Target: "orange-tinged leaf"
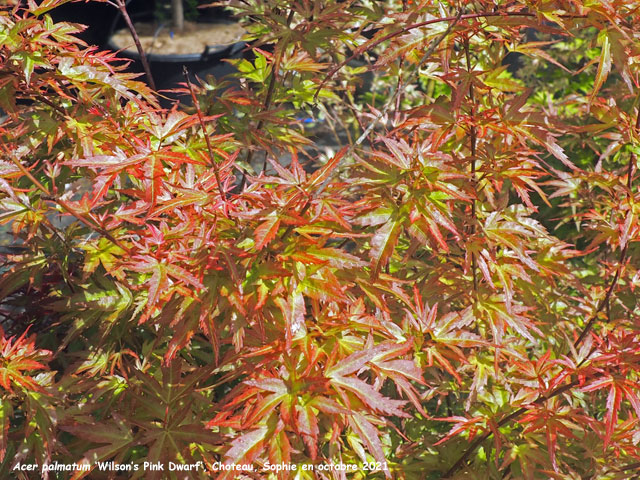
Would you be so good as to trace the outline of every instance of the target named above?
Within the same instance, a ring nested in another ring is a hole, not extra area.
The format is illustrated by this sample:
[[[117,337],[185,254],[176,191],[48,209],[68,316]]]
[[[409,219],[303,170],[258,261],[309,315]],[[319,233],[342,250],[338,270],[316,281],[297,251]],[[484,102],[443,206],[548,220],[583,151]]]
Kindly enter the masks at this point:
[[[274,239],[278,231],[281,221],[275,212],[274,212],[268,216],[267,219],[256,228],[254,233],[257,250],[261,250]]]
[[[299,431],[308,450],[312,460],[316,460],[318,448],[317,447],[319,430],[318,425],[318,420],[312,408],[308,406],[304,406],[296,405],[297,419],[296,423]]]
[[[279,378],[264,378],[255,380],[257,379],[248,380],[244,382],[247,385],[258,388],[262,390],[271,392],[276,393],[286,393],[288,390],[287,386],[283,380]]]
[[[285,70],[293,70],[301,72],[318,72],[324,69],[328,65],[325,63],[319,63],[314,61],[309,55],[309,54],[303,51],[298,51],[295,56],[286,58],[282,63],[282,68]]]
[[[347,152],[349,147],[345,146],[331,159],[322,167],[315,172],[308,180],[308,186],[309,188],[317,186],[322,184],[329,179],[331,174],[339,164],[341,160]],[[323,189],[319,188],[317,194]]]
[[[610,72],[612,64],[611,49],[611,45],[608,33],[605,29],[598,34],[598,43],[601,48],[600,58],[592,92],[591,93],[590,100],[592,103],[596,96],[606,80]]]
[[[360,268],[365,266],[366,262],[362,260],[358,257],[347,252],[341,249],[333,248],[320,248],[310,247],[305,253],[310,257],[319,260],[319,263],[327,263],[332,267],[341,269]]]
[[[131,268],[134,270],[145,272],[151,272],[152,276],[147,280],[148,290],[147,300],[144,314],[143,314],[138,322],[143,323],[148,320],[158,304],[161,297],[166,291],[169,285],[169,281],[167,273],[167,265],[149,256],[145,256],[139,259],[143,261]]]
[[[483,417],[477,417],[469,418],[457,416],[441,418],[434,419],[436,420],[453,422],[457,422],[444,437],[434,444],[435,447],[447,441],[462,432],[476,428],[476,424],[480,423],[484,421]]]
[[[576,170],[576,166],[571,162],[561,146],[556,141],[552,135],[544,130],[532,128],[526,129],[520,126],[513,126],[513,129],[547,149],[547,151],[572,170]]]
[[[283,393],[275,393],[264,397],[259,400],[246,418],[243,423],[243,428],[250,428],[266,419],[276,407],[288,398],[288,391]]]
[[[34,15],[41,15],[63,4],[67,3],[72,0],[44,0],[38,3],[33,0],[29,0],[29,7],[32,11]]]
[[[289,296],[286,300],[281,297],[276,298],[275,301],[282,311],[285,322],[285,335],[287,348],[291,348],[291,342],[295,339],[299,339],[303,337],[307,334],[307,330],[305,320],[305,316],[306,310],[304,298],[300,291],[296,291]]]
[[[1,463],[4,459],[7,448],[8,442],[8,438],[10,422],[13,412],[12,404],[9,402],[0,402],[0,461]]]
[[[51,352],[44,350],[39,350],[35,348],[35,336],[27,337],[28,327],[19,338],[12,337],[6,338],[3,330],[0,326],[0,387],[10,392],[17,386],[22,389],[34,391],[39,391],[43,389],[28,373],[34,370],[41,370],[47,368],[38,360],[47,359]]]
[[[334,400],[328,397],[316,396],[306,405],[312,406],[325,413],[331,415],[345,415],[350,413],[350,411],[339,404]]]
[[[266,427],[261,427],[243,434],[234,440],[231,444],[229,449],[224,456],[224,463],[227,465],[250,465],[260,452],[270,429]],[[235,473],[232,471],[227,471],[218,478],[222,479],[235,478]]]
[[[194,315],[192,315],[185,320],[179,321],[175,327],[174,334],[171,338],[164,357],[165,364],[169,364],[176,356],[181,349],[188,345],[192,337],[196,334],[199,321],[199,318]]]
[[[225,96],[224,99],[240,105],[255,105],[259,103],[254,100],[246,97],[245,97],[237,95],[235,96]]]
[[[382,344],[372,348],[359,350],[326,369],[324,374],[329,378],[333,378],[347,375],[358,372],[366,363],[374,359],[379,354],[387,349],[389,345]]]
[[[372,259],[372,264],[371,277],[376,279],[387,264],[394,251],[400,236],[402,232],[405,218],[403,214],[397,212],[391,215],[390,219],[379,228],[374,235],[371,241],[371,246],[370,255]]]
[[[161,155],[157,153],[153,153],[147,157],[146,168],[147,182],[148,188],[145,190],[146,194],[146,200],[151,204],[155,205],[157,197],[160,195],[163,177],[164,175],[164,167],[161,159]]]
[[[534,42],[529,42],[525,44],[518,45],[513,51],[529,55],[535,57],[537,56],[542,58],[559,67],[568,73],[572,74],[573,72],[567,68],[548,54],[545,50],[539,48],[556,42],[536,41]]]
[[[400,409],[408,402],[401,400],[394,400],[384,396],[367,383],[355,377],[333,377],[331,381],[332,385],[344,388],[352,392],[363,402],[375,411],[387,415],[393,415],[406,418],[410,416]]]
[[[607,412],[605,416],[606,432],[604,440],[604,448],[606,449],[610,442],[615,428],[617,426],[618,416],[623,396],[622,389],[614,382],[612,382],[606,404]]]
[[[356,413],[349,417],[349,423],[354,432],[358,434],[358,435],[374,458],[379,463],[386,465],[384,453],[382,448],[382,444],[379,437],[379,433],[375,426],[365,417],[358,413]],[[388,469],[384,469],[385,478],[391,478],[391,475]]]
[[[269,443],[269,459],[271,464],[274,465],[291,464],[291,445],[286,431],[281,431],[273,437]],[[280,478],[285,478],[286,473],[281,472]]]
[[[606,32],[611,46],[612,59],[615,66],[629,90],[629,92],[633,92],[635,83],[628,60],[629,56],[626,51],[627,42],[625,40],[622,34],[616,29],[611,29]]]

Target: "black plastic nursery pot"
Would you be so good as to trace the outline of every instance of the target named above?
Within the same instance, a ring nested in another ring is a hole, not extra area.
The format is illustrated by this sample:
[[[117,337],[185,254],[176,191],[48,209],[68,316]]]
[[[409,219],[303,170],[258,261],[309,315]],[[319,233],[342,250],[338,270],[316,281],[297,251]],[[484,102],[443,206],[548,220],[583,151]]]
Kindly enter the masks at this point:
[[[146,55],[157,90],[176,88],[180,82],[184,82],[183,69],[186,66],[192,81],[196,77],[205,78],[208,74],[218,78],[235,71],[234,67],[223,59],[240,58],[242,50],[246,47],[244,42],[238,42],[231,45],[218,46],[214,45],[208,47],[203,52],[190,54],[154,54]],[[118,56],[132,60],[128,70],[138,73],[145,73],[138,51],[124,50]],[[108,43],[108,49],[117,50],[115,45]],[[146,77],[141,79],[147,81]]]
[[[218,45],[214,44],[206,46],[202,51],[185,54],[165,54],[154,52],[146,55],[156,87],[158,91],[177,88],[185,81],[183,73],[185,66],[191,80],[195,81],[197,77],[203,79],[210,75],[216,78],[220,78],[236,71],[235,67],[224,59],[240,58],[246,46],[244,42],[239,41],[230,44]],[[145,74],[140,55],[137,50],[126,49],[119,52],[119,57],[131,60],[128,71]],[[234,22],[228,18],[222,17],[213,18],[209,15],[202,23],[230,24]],[[189,102],[189,97],[162,92],[169,97]],[[117,52],[120,48],[110,38],[106,47]],[[122,19],[118,19],[117,24],[120,28],[125,25]],[[141,20],[148,20],[152,18],[150,14],[146,14]],[[150,83],[144,74],[140,79],[148,83]],[[116,27],[112,31],[116,31]]]

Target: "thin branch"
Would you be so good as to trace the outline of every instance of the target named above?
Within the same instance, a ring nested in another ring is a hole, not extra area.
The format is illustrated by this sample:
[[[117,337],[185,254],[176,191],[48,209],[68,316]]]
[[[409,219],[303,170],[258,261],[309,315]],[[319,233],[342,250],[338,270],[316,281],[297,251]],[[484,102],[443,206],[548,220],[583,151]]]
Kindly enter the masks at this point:
[[[404,58],[400,58],[398,72],[399,72],[398,77],[396,88],[397,95],[396,96],[394,117],[393,124],[398,125],[399,123],[400,113],[404,90],[403,83],[403,77],[402,72],[403,70]],[[421,65],[424,62],[420,62]]]
[[[271,105],[280,66],[286,47],[286,43],[283,41],[281,46],[277,50],[276,57],[273,64],[272,74],[270,80],[264,104],[264,111],[267,112]],[[268,154],[265,151],[265,157],[263,160],[262,171],[266,171],[267,159]],[[289,14],[287,20],[287,25],[288,27],[293,18],[294,10],[292,9]],[[258,132],[262,127],[263,121],[261,118],[257,127]]]
[[[451,476],[462,467],[468,458],[479,446],[493,435],[493,431],[489,431],[477,438],[467,448],[463,454],[449,470],[444,474],[442,478],[445,479]],[[577,379],[571,382],[555,389],[547,395],[540,397],[533,402],[532,405],[539,405],[548,400],[560,395],[576,386],[580,383]],[[531,408],[529,407],[521,407],[500,420],[496,425],[496,430],[511,422],[525,413]]]
[[[56,111],[60,114],[65,117],[67,117],[67,112],[61,107],[57,105],[51,101],[49,99],[38,93],[34,95],[34,98],[38,99],[38,100],[54,109]]]
[[[609,303],[620,276],[622,266],[626,258],[628,242],[621,250],[616,271],[604,297],[599,303],[595,311],[575,342],[573,346],[576,348],[581,344],[596,322],[598,315]],[[584,363],[585,359],[580,363]]]
[[[56,235],[66,246],[70,248],[68,241],[65,235],[61,232],[59,228],[55,227],[49,218],[46,215],[42,217],[43,224],[50,230],[52,234]],[[18,167],[29,179],[38,183],[37,181],[25,167],[20,164],[17,159],[12,156],[12,160]],[[27,209],[35,213],[34,209],[29,203],[25,203],[20,201],[19,203]],[[5,152],[9,153],[6,148],[5,147]]]
[[[150,87],[155,91],[156,87],[154,80],[152,76],[150,66],[136,30],[127,11],[125,0],[115,0],[117,7],[124,19],[131,34],[142,62]]]
[[[373,38],[356,49],[353,54],[328,72],[325,78],[318,87],[314,96],[315,103],[319,94],[324,85],[341,69],[350,62],[367,51],[394,37],[404,34],[411,30],[422,27],[438,23],[455,21],[479,18],[498,17],[496,16],[513,17],[517,16],[528,17],[536,17],[536,13],[526,12],[482,12],[478,13],[465,14],[458,17],[451,16],[433,19],[409,25],[398,31],[392,32],[377,39]],[[586,15],[570,14],[557,15],[560,18],[574,19],[586,18]]]
[[[102,235],[128,254],[131,254],[130,249],[125,246],[108,232],[100,226],[84,218],[84,216],[77,212],[68,204],[63,200],[55,197],[51,193],[42,183],[38,181],[24,165],[16,158],[12,155],[10,155],[12,161],[31,182],[46,196],[48,200],[52,201],[61,207],[67,212],[91,229]],[[55,228],[49,223],[50,228]],[[5,152],[9,153],[7,149],[5,147]],[[60,238],[64,241],[63,237]]]
[[[633,470],[635,471],[640,470],[640,462],[635,462],[637,463],[629,464],[627,465],[622,467],[617,470],[618,473],[622,473],[626,471]]]
[[[281,38],[281,43],[278,43],[276,57],[273,62],[271,78],[267,88],[267,92],[263,106],[263,111],[267,111],[271,106],[277,78],[277,76],[284,51],[286,47],[286,43]],[[292,8],[288,15],[286,22],[287,28],[293,19],[295,12]],[[241,192],[246,182],[246,175],[243,171],[239,189],[240,193]],[[249,166],[253,156],[254,150],[248,150],[246,162]],[[260,130],[264,124],[264,120],[260,119],[256,127],[256,131]],[[265,153],[262,170],[266,170],[267,154]]]
[[[387,115],[391,107],[395,105],[397,96],[401,93],[394,87],[391,88],[387,101],[380,111],[354,143],[350,145],[343,158],[347,157],[352,154],[355,149],[364,141],[382,118]],[[433,53],[440,44],[449,34],[453,28],[463,16],[461,9],[455,17],[448,17],[451,21],[447,29],[437,38],[432,42],[419,63],[412,72],[413,75],[420,70],[421,66]],[[315,193],[315,198],[321,193],[331,180],[331,175],[320,186]]]
[[[210,138],[207,132],[206,127],[200,106],[195,94],[193,86],[189,78],[187,67],[183,65],[183,74],[190,92],[192,100],[196,110],[199,122],[201,126],[208,150],[210,161],[210,165],[214,172],[215,177],[220,196],[224,203],[227,199],[226,194],[223,188],[217,164],[216,163]]]
[[[615,273],[604,298],[600,302],[589,320],[577,339],[574,343],[574,348],[577,348],[583,341],[594,326],[598,316],[605,306],[608,308],[614,291],[618,283],[622,269],[626,261],[629,240],[627,240],[621,249]],[[631,201],[633,196],[632,187],[633,168],[636,161],[636,155],[631,153],[628,161],[626,178],[627,198]],[[636,117],[635,128],[636,132],[640,131],[640,105],[638,105],[638,113]],[[580,364],[584,363],[588,357],[586,357]]]
[[[469,86],[469,98],[471,102],[470,120],[471,124],[469,133],[470,137],[470,150],[471,156],[470,161],[471,179],[474,191],[474,197],[471,204],[471,237],[475,236],[476,230],[477,215],[476,210],[477,185],[476,172],[476,161],[477,133],[474,116],[475,116],[475,95],[472,81]],[[478,294],[477,261],[475,252],[471,252],[471,256],[474,297],[475,296],[477,301]],[[471,67],[469,47],[469,38],[467,35],[464,40],[464,48],[468,75],[471,75]]]
[[[621,250],[615,274],[604,297],[598,305],[595,311],[577,339],[573,345],[574,351],[582,343],[595,324],[599,313],[610,303],[611,298],[619,280],[626,258],[629,241],[627,241]],[[482,443],[494,434],[491,432],[487,432],[470,444],[463,454],[449,470],[445,474],[443,478],[448,478],[460,468],[461,468],[468,458]],[[631,153],[627,167],[626,179],[627,195],[630,200],[633,195],[632,188],[633,167],[636,161],[636,155]],[[578,380],[572,382],[556,389],[547,396],[540,397],[532,404],[537,405],[568,390],[579,384]],[[522,407],[503,418],[497,425],[497,429],[527,412],[530,408]],[[635,127],[636,132],[640,131],[640,106],[639,104]],[[578,364],[579,368],[596,350],[596,348],[592,348],[588,355]]]

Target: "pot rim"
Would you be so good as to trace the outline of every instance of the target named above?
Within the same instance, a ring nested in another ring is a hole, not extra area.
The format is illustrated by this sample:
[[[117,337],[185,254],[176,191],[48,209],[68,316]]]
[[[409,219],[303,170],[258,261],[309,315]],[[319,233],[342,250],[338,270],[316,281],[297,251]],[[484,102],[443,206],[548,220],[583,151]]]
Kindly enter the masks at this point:
[[[226,53],[231,55],[238,52],[247,45],[245,41],[239,41],[230,43],[207,45],[202,52],[171,54],[151,53],[146,55],[148,62],[183,63],[189,62],[206,61],[211,57]],[[114,21],[106,46],[111,50],[126,58],[140,61],[141,57],[137,49],[123,49],[116,45],[112,40],[115,30],[115,26],[121,15],[120,13]],[[235,21],[224,18],[220,18],[213,22],[201,22],[199,23],[220,24],[231,24]]]
[[[207,45],[201,53],[177,54],[164,54],[152,53],[146,55],[148,62],[181,63],[199,61],[205,61],[213,56],[225,53],[234,54],[246,47],[246,43],[241,41],[229,44]],[[111,41],[111,37],[107,42],[107,48],[116,52],[123,57],[135,60],[140,61],[141,57],[137,50],[121,49]]]

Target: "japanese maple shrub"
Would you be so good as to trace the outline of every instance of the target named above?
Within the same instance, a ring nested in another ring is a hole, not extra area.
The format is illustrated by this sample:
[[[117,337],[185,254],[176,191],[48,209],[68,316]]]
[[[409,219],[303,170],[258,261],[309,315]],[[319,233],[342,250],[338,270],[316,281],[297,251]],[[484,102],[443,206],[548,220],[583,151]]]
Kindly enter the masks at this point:
[[[0,475],[31,479],[16,464],[76,463],[73,472],[42,472],[44,478],[113,478],[118,472],[99,469],[98,461],[130,466],[121,478],[315,479],[340,478],[450,479],[629,478],[640,468],[640,359],[638,213],[640,3],[616,0],[330,1],[225,1],[246,24],[248,49],[233,78],[183,84],[194,105],[161,110],[155,93],[128,73],[116,54],[88,47],[73,37],[81,26],[52,22],[46,12],[66,0],[29,1],[0,14],[0,184],[0,221],[5,227],[0,274]],[[202,464],[202,469],[180,472],[143,470],[143,462]],[[220,470],[220,464],[252,467],[253,471]]]

